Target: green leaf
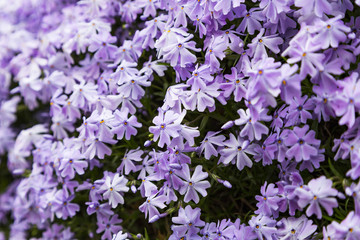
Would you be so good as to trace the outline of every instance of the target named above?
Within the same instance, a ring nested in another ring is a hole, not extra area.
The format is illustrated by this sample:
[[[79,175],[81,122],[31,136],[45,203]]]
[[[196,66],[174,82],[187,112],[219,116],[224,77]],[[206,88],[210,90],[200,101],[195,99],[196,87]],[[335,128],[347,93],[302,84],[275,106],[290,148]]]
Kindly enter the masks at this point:
[[[149,236],[147,232],[147,231],[146,227],[144,230],[145,240],[150,240]]]
[[[335,168],[331,162],[330,158],[328,158],[328,161],[330,169],[334,175],[340,178],[341,179],[343,179],[343,177]]]
[[[206,115],[206,117],[205,115],[200,124],[199,132],[200,131],[202,131],[205,127],[208,121],[209,117],[209,116]]]

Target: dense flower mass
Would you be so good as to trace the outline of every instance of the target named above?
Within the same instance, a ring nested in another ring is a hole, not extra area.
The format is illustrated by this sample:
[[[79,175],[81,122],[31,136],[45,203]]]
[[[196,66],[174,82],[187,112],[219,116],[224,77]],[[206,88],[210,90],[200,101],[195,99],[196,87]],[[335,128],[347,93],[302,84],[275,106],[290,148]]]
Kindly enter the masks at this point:
[[[105,239],[114,240],[137,239],[210,240],[336,239],[360,239],[360,66],[360,1],[338,0],[67,0],[60,1],[38,0],[0,0],[0,239]]]

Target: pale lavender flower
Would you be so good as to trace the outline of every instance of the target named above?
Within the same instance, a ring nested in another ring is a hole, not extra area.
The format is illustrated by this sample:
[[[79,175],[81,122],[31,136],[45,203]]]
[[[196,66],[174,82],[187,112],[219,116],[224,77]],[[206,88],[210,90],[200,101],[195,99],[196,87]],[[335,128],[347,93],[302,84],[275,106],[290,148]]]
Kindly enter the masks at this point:
[[[122,231],[117,232],[119,233],[114,234],[112,240],[128,240],[128,235],[127,233],[123,233]]]
[[[311,156],[316,156],[318,153],[318,147],[320,144],[320,140],[315,139],[315,131],[312,130],[308,131],[310,126],[306,125],[305,126],[301,128],[299,127],[295,127],[293,131],[289,131],[287,137],[284,141],[285,145],[290,146],[292,146],[287,150],[286,155],[287,157],[291,158],[295,157],[295,161],[299,162],[302,160],[309,160]]]
[[[236,102],[240,102],[246,95],[247,90],[245,86],[246,86],[247,81],[242,74],[238,73],[237,69],[234,67],[231,68],[232,72],[233,73],[225,75],[224,77],[226,80],[225,82],[221,84],[221,89],[224,90],[223,95],[224,93],[224,97],[228,98],[232,94],[234,95],[234,99]]]
[[[260,214],[268,216],[272,216],[276,218],[278,217],[278,210],[279,208],[278,203],[280,199],[277,195],[279,191],[278,190],[275,186],[275,184],[271,183],[268,186],[266,180],[264,184],[261,188],[261,192],[262,196],[256,195],[255,198],[258,202],[256,205],[258,208],[255,212],[256,214]]]
[[[308,96],[304,95],[306,96],[304,96],[300,98],[293,98],[292,101],[287,109],[288,112],[287,119],[285,126],[286,127],[298,125],[301,121],[301,123],[306,123],[307,119],[311,119],[312,117],[311,112],[310,114],[309,110],[313,110],[314,106],[312,99],[307,100]]]
[[[124,156],[120,165],[117,170],[121,174],[125,173],[125,175],[128,175],[131,171],[135,172],[137,171],[137,167],[133,162],[133,161],[137,161],[138,162],[142,160],[141,155],[143,155],[144,152],[138,148],[136,149],[131,149],[130,151],[126,152]]]
[[[240,12],[240,16],[244,18],[243,19],[242,21],[236,30],[236,31],[244,33],[245,33],[246,29],[248,33],[252,35],[254,34],[255,30],[260,30],[262,26],[260,22],[261,21],[265,21],[266,19],[265,17],[260,10],[260,8],[252,8],[248,11],[246,11],[246,9],[242,9],[244,10]],[[245,8],[245,5],[243,5],[244,7]]]
[[[263,29],[261,29],[258,35],[252,40],[251,44],[248,44],[249,50],[250,50],[249,54],[255,59],[261,59],[268,56],[267,52],[265,48],[265,47],[269,49],[276,54],[280,52],[280,50],[278,46],[282,44],[284,42],[282,38],[275,35],[265,36],[264,35],[265,31],[264,27]]]
[[[236,161],[236,165],[239,170],[241,170],[246,166],[250,167],[251,168],[253,164],[251,160],[247,154],[255,155],[257,153],[253,150],[255,146],[256,145],[250,143],[249,141],[244,139],[239,136],[237,138],[232,134],[230,134],[230,139],[224,142],[223,143],[225,147],[220,151],[220,153],[221,157],[220,157],[219,161],[225,163],[223,164],[235,163]]]
[[[349,196],[353,197],[355,206],[355,212],[358,216],[360,212],[360,182],[357,184],[353,183],[348,187],[345,190],[346,194]]]
[[[313,77],[316,75],[318,71],[324,70],[323,61],[325,57],[322,53],[316,53],[317,50],[319,50],[319,46],[313,44],[311,39],[308,39],[304,37],[302,38],[291,42],[289,47],[282,53],[282,57],[288,55],[291,57],[286,61],[290,64],[293,64],[297,62],[301,61],[300,74],[301,77],[304,77],[308,74]],[[307,31],[305,30],[299,30],[302,31]]]
[[[206,135],[204,139],[198,149],[199,154],[202,154],[203,151],[206,159],[210,159],[211,156],[215,156],[216,157],[218,156],[218,152],[213,145],[222,146],[225,139],[225,136],[221,135],[215,136],[221,132],[215,132],[209,131]]]
[[[319,20],[315,22],[315,27],[310,30],[313,30],[309,32],[314,32],[318,33],[314,36],[313,43],[321,45],[321,49],[326,49],[331,46],[332,48],[336,48],[338,47],[340,42],[345,42],[347,38],[346,33],[350,32],[350,28],[346,26],[342,20],[341,21],[342,16],[340,15],[333,18],[328,19],[327,21],[323,21]]]
[[[259,240],[260,239],[272,240],[274,238],[272,238],[277,231],[276,226],[275,228],[276,222],[276,221],[271,218],[268,217],[263,215],[256,215],[258,216],[254,216],[249,220],[249,224],[252,229],[256,234]]]
[[[349,127],[353,126],[355,122],[355,115],[356,109],[360,109],[360,81],[358,81],[358,73],[354,72],[348,77],[344,79],[345,80],[339,83],[341,90],[336,96],[333,102],[332,106],[337,116],[342,116],[339,122],[340,126],[345,124]]]
[[[117,135],[117,139],[121,139],[125,136],[125,140],[130,140],[131,136],[133,136],[137,134],[137,129],[135,128],[139,128],[142,127],[142,124],[138,122],[136,116],[132,115],[133,116],[128,117],[129,111],[126,107],[123,111],[115,110],[114,114],[114,118],[110,123],[112,126],[112,132]]]
[[[178,124],[180,115],[176,113],[171,110],[167,111],[166,112],[160,109],[159,110],[159,114],[153,119],[153,123],[158,126],[151,126],[149,129],[150,132],[154,134],[154,141],[156,141],[160,138],[158,145],[163,148],[164,144],[165,144],[169,145],[171,142],[170,137],[178,137],[179,135],[178,131],[182,128],[181,127],[179,123]],[[180,119],[181,123],[182,119]]]
[[[240,132],[240,136],[243,137],[247,136],[251,142],[255,139],[260,140],[263,134],[268,134],[269,129],[263,124],[258,120],[270,121],[271,117],[271,116],[266,115],[266,111],[262,111],[260,115],[260,119],[255,119],[251,116],[250,109],[246,109],[246,111],[242,110],[244,109],[240,109],[239,108],[238,113],[240,116],[240,118],[235,120],[235,124],[238,125],[245,125]]]
[[[190,50],[197,52],[201,50],[195,47],[196,43],[193,41],[189,41],[193,36],[191,33],[189,36],[185,37],[185,38],[180,35],[175,35],[175,38],[168,45],[163,47],[163,51],[165,52],[163,57],[165,61],[166,60],[170,61],[170,65],[174,68],[177,64],[184,68],[187,64],[196,62],[197,59],[196,56],[189,51]]]
[[[204,112],[207,107],[211,113],[213,111],[215,110],[215,102],[214,98],[216,98],[220,96],[219,87],[220,87],[218,83],[214,82],[214,83],[210,84],[203,88],[194,88],[194,86],[192,86],[191,90],[187,92],[187,96],[185,100],[183,102],[184,107],[193,111],[196,109],[201,112]]]
[[[332,7],[330,3],[326,0],[295,0],[295,2],[294,2],[296,7],[300,7],[303,15],[309,15],[313,13],[318,17],[321,17],[325,14],[323,13],[330,14],[332,10]]]
[[[132,78],[120,79],[118,83],[119,86],[117,90],[123,97],[130,97],[131,99],[138,100],[144,96],[145,95],[145,91],[141,86],[145,87],[149,87],[151,84],[147,75],[140,76],[136,75],[135,74]]]
[[[307,239],[316,231],[317,227],[318,226],[311,224],[314,222],[313,221],[306,218],[304,214],[300,218],[296,218],[292,217],[286,218],[281,219],[282,226],[278,231],[279,238],[280,240],[293,239],[303,240]]]
[[[79,151],[75,150],[68,149],[64,154],[63,158],[60,161],[59,171],[61,172],[61,176],[63,177],[67,177],[67,176],[71,179],[75,177],[75,172],[80,175],[84,174],[84,169],[88,167],[88,162],[83,160],[81,160],[82,156]]]
[[[119,219],[117,214],[114,215],[110,217],[105,217],[101,219],[102,220],[97,222],[98,228],[95,233],[99,233],[104,232],[101,238],[103,240],[108,239],[106,240],[111,240],[112,238],[112,234],[117,232],[123,228],[119,225],[116,225],[122,222],[122,219]]]
[[[55,213],[58,218],[66,219],[69,217],[73,217],[80,209],[79,205],[70,202],[74,199],[75,195],[73,195],[69,196],[69,193],[65,190],[58,190],[55,195],[54,197],[54,201],[51,202],[51,211]]]
[[[145,213],[145,218],[147,218],[148,216],[149,221],[155,216],[160,214],[157,208],[163,209],[167,206],[163,203],[167,200],[167,197],[158,193],[154,192],[156,193],[151,194],[142,205],[138,206],[140,211]]]
[[[177,225],[172,225],[171,229],[175,232],[178,232],[180,236],[181,235],[185,235],[186,233],[195,234],[199,232],[200,231],[199,227],[203,227],[206,223],[200,219],[201,212],[200,208],[191,209],[193,208],[189,205],[188,204],[185,208],[185,209],[181,207],[179,210],[178,215],[177,217],[172,217],[172,221]]]
[[[208,173],[202,171],[202,166],[197,166],[194,171],[194,172],[191,178],[190,175],[190,171],[189,167],[186,163],[183,167],[182,171],[178,174],[180,177],[184,179],[184,185],[180,188],[179,192],[183,195],[185,194],[184,198],[184,202],[188,202],[192,200],[196,203],[198,203],[200,199],[197,192],[199,192],[203,197],[207,196],[207,194],[206,189],[210,187],[211,186],[209,182],[204,180],[208,177]]]
[[[119,203],[124,205],[124,200],[123,195],[122,197],[123,192],[128,192],[129,188],[126,185],[128,181],[124,176],[119,176],[119,173],[115,173],[112,178],[110,175],[106,176],[105,181],[98,191],[103,192],[103,195],[104,199],[108,199],[109,201],[109,205],[113,206],[112,207],[112,208],[116,208]]]
[[[360,234],[360,229],[359,225],[360,221],[360,217],[352,211],[351,211],[344,220],[340,223],[333,221],[331,225],[329,226],[328,227],[328,231],[330,226],[332,226],[331,231],[335,232],[334,233],[333,235],[334,239],[354,240],[358,240],[357,239]]]
[[[334,197],[338,195],[338,191],[332,187],[332,181],[324,176],[322,176],[316,179],[313,179],[308,183],[307,188],[299,188],[301,187],[296,188],[295,193],[299,198],[298,202],[299,206],[303,208],[310,204],[306,211],[306,215],[309,216],[315,214],[319,220],[322,216],[320,205],[325,209],[330,217],[333,213],[333,208],[337,207],[338,205],[337,201]]]

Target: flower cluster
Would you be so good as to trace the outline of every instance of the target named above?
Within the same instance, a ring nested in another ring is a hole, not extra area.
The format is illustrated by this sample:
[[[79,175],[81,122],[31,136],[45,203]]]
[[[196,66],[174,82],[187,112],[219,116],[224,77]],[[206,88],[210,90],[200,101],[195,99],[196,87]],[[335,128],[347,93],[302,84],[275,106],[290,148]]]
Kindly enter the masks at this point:
[[[147,232],[133,226],[139,216],[167,231],[158,234],[159,238],[188,239],[356,239],[360,234],[360,78],[359,74],[360,36],[360,1],[334,0],[93,0],[36,1],[17,0],[10,4],[4,0],[0,0],[0,133],[1,178],[4,184],[0,185],[0,238],[19,239],[149,239]],[[221,211],[230,212],[222,215],[210,206],[215,198],[220,204]],[[231,189],[225,201],[219,197]],[[85,221],[92,229],[84,228]]]

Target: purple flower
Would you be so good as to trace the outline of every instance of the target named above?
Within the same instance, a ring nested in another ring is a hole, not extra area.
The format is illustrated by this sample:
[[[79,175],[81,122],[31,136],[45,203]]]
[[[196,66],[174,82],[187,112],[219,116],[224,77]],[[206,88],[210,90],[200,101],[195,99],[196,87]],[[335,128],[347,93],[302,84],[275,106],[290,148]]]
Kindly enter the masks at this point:
[[[302,171],[305,169],[307,169],[310,171],[308,172],[313,172],[315,167],[315,169],[316,169],[320,167],[320,162],[321,162],[325,161],[325,157],[323,153],[325,152],[325,149],[319,149],[318,153],[317,155],[310,158],[311,159],[307,161],[303,161],[300,166],[299,170]]]
[[[312,225],[313,222],[305,217],[303,214],[300,218],[296,218],[292,217],[286,218],[281,219],[282,227],[278,229],[278,234],[281,240],[290,239],[296,239],[303,240],[307,239],[316,231],[317,227],[316,225]]]
[[[278,207],[279,209],[278,203],[280,199],[277,195],[279,190],[275,188],[275,184],[272,183],[267,186],[267,182],[265,180],[265,184],[261,187],[261,192],[262,196],[257,195],[255,198],[258,202],[256,205],[258,208],[255,212],[256,214],[260,214],[268,216],[274,216],[276,219],[278,216]]]
[[[128,175],[131,171],[136,172],[137,170],[137,168],[132,161],[136,161],[138,162],[142,160],[141,155],[143,155],[144,152],[138,148],[137,149],[133,149],[128,152],[126,152],[124,156],[120,165],[117,170],[121,174],[125,173],[125,175]]]
[[[122,231],[117,232],[119,233],[114,234],[112,240],[128,240],[128,235],[127,233],[123,233]],[[140,238],[139,236],[138,238]]]
[[[225,80],[227,81],[221,84],[221,89],[224,90],[223,95],[224,93],[224,97],[228,98],[233,92],[234,96],[234,100],[237,102],[240,102],[242,98],[246,97],[246,92],[247,90],[245,86],[247,81],[246,80],[242,74],[238,73],[237,69],[235,67],[231,67],[232,73],[224,76]]]
[[[182,67],[186,67],[186,64],[193,63],[197,60],[196,56],[189,51],[190,50],[197,52],[201,50],[195,47],[196,43],[193,41],[189,41],[193,36],[191,33],[189,36],[185,37],[185,38],[180,35],[175,35],[175,38],[174,38],[170,40],[172,41],[167,44],[168,45],[163,47],[162,51],[164,51],[164,57],[163,55],[164,60],[166,60],[170,61],[170,66],[174,67],[179,64],[181,68]]]
[[[119,176],[119,173],[115,173],[112,178],[110,175],[106,176],[105,181],[101,187],[99,188],[99,192],[102,192],[103,194],[104,199],[108,199],[109,201],[109,205],[113,206],[112,207],[112,208],[116,208],[119,203],[124,205],[124,200],[123,195],[122,197],[123,192],[128,192],[129,188],[126,185],[128,181],[124,176]]]
[[[280,95],[282,100],[289,104],[290,104],[294,97],[299,98],[301,97],[301,81],[303,80],[298,74],[294,74],[296,73],[298,69],[298,65],[295,65],[291,66],[288,64],[283,64],[281,67],[282,79],[280,88],[281,92]]]
[[[73,105],[78,107],[80,108],[84,108],[88,105],[95,102],[96,101],[95,97],[97,96],[96,88],[97,90],[97,85],[96,85],[92,83],[87,83],[83,81],[79,84],[75,84],[73,92],[70,97],[69,100]]]
[[[277,23],[278,18],[278,14],[284,11],[288,12],[288,6],[285,4],[287,3],[280,0],[275,0],[269,1],[271,0],[269,0],[261,1],[261,2],[259,6],[263,9],[263,14],[268,18],[270,22],[275,23]]]
[[[106,218],[111,216],[115,214],[114,213],[111,209],[111,206],[107,203],[100,204],[97,202],[87,202],[84,204],[88,205],[87,211],[88,215],[91,215],[96,212],[97,218],[98,220],[102,218]]]
[[[307,188],[296,188],[295,193],[299,198],[298,202],[299,206],[303,208],[309,204],[310,204],[306,211],[306,215],[309,216],[315,214],[319,220],[322,216],[322,214],[320,206],[323,206],[330,217],[333,213],[333,208],[338,206],[337,200],[333,197],[338,195],[338,191],[332,187],[332,181],[324,176],[322,176],[316,179],[313,179],[308,183]]]
[[[167,201],[167,197],[165,195],[157,194],[159,193],[154,193],[150,195],[143,204],[139,206],[139,209],[140,211],[145,213],[145,218],[147,218],[148,216],[149,221],[155,216],[160,214],[158,210],[156,209],[158,208],[162,209],[166,207],[167,206],[163,203],[166,201]]]
[[[244,17],[242,21],[236,30],[236,31],[244,33],[245,33],[246,29],[248,33],[252,35],[254,34],[255,30],[260,30],[262,26],[261,25],[260,21],[265,21],[266,19],[265,17],[260,10],[260,8],[252,8],[248,11],[245,9],[241,9],[240,13],[240,17]],[[241,5],[243,6],[245,7],[245,5]]]
[[[286,121],[285,127],[298,125],[301,121],[301,123],[306,123],[308,119],[312,118],[312,117],[311,113],[307,110],[312,110],[314,105],[311,99],[307,101],[306,101],[308,97],[306,95],[300,98],[293,98],[291,103],[287,110],[289,113],[287,116],[287,123]]]
[[[275,97],[279,95],[280,91],[281,80],[282,73],[279,68],[282,64],[279,62],[275,62],[275,58],[264,57],[257,61],[254,58],[251,62],[251,68],[249,67],[246,71],[246,75],[250,76],[251,81],[249,81],[247,96],[252,98],[258,96],[262,93],[269,93]],[[272,103],[268,103],[268,105],[273,105]]]
[[[323,61],[325,57],[322,53],[316,53],[316,51],[320,49],[317,45],[313,45],[312,40],[304,37],[299,40],[294,40],[290,42],[290,46],[282,53],[282,57],[288,55],[291,57],[286,61],[290,64],[293,64],[297,62],[301,61],[300,74],[301,77],[305,77],[308,74],[313,77],[317,74],[318,71],[324,70]],[[299,31],[307,31],[303,29]]]
[[[276,151],[278,150],[278,143],[275,142],[277,136],[275,135],[277,134],[272,134],[265,140],[261,146],[259,145],[257,145],[254,149],[255,153],[256,151],[257,153],[255,156],[255,161],[258,162],[261,160],[263,161],[263,166],[265,166],[271,164],[273,159],[274,159]]]
[[[358,223],[360,222],[360,217],[352,211],[347,216],[344,220],[340,223],[334,221],[329,227],[328,225],[328,231],[330,226],[332,226],[331,230],[334,231],[333,238],[336,239],[354,240],[357,239],[360,233],[360,228]]]
[[[135,136],[137,133],[137,129],[136,131],[135,127],[138,128],[142,127],[142,124],[138,122],[136,116],[132,115],[129,119],[128,117],[129,111],[126,107],[124,111],[120,111],[117,109],[114,113],[114,118],[110,123],[112,126],[112,132],[117,135],[117,139],[121,139],[125,136],[125,140],[130,140],[131,136]]]
[[[318,148],[320,145],[320,140],[315,139],[315,131],[311,130],[308,133],[309,127],[307,124],[303,128],[295,127],[293,131],[289,131],[287,137],[284,141],[285,145],[288,146],[292,146],[287,150],[286,155],[287,157],[291,158],[295,157],[295,161],[299,162],[302,160],[309,160],[311,156],[316,156],[318,153]]]
[[[1,126],[8,126],[16,120],[16,115],[15,117],[16,109],[16,108],[20,100],[21,100],[20,97],[16,96],[6,101],[1,101],[0,99],[0,113],[1,117],[0,122]]]
[[[252,43],[248,45],[250,51],[249,55],[254,57],[252,58],[259,60],[263,58],[268,56],[265,47],[269,49],[276,54],[280,52],[278,45],[282,44],[284,42],[282,38],[275,35],[268,36],[264,36],[265,30],[266,29],[261,29],[258,35],[254,38],[253,37]]]
[[[122,227],[116,224],[118,224],[122,222],[122,219],[119,219],[117,214],[116,214],[111,217],[112,218],[108,217],[102,218],[101,221],[99,221],[97,222],[98,228],[95,233],[99,233],[104,232],[101,238],[102,240],[106,239],[108,240],[112,240],[112,234],[116,233],[122,229]]]
[[[322,49],[327,49],[330,45],[333,49],[338,47],[340,42],[345,42],[347,38],[346,33],[350,32],[350,28],[344,25],[344,21],[340,20],[342,17],[340,14],[339,16],[332,18],[331,18],[326,21],[320,21],[322,20],[317,21],[315,27],[311,29],[313,30],[310,32],[317,32],[313,40],[314,44],[320,44]]]
[[[178,215],[177,217],[172,217],[173,224],[174,223],[178,225],[172,225],[171,228],[174,232],[178,232],[179,235],[185,235],[186,233],[191,234],[195,234],[199,232],[200,231],[199,227],[203,227],[206,223],[200,219],[201,212],[200,208],[198,208],[192,209],[190,205],[186,205],[185,209],[181,207],[179,210]]]
[[[231,11],[232,5],[233,7],[234,8],[239,7],[241,2],[244,2],[244,0],[219,0],[221,1],[217,1],[216,5],[214,6],[214,10],[219,11],[223,11],[221,12],[225,15],[227,14]]]
[[[94,57],[98,59],[102,59],[106,60],[114,57],[117,47],[110,43],[115,43],[117,39],[115,38],[117,37],[112,36],[107,32],[103,32],[103,34],[98,34],[94,35],[88,48],[89,52],[95,52],[95,53]]]
[[[222,221],[218,221],[216,228],[216,232],[217,238],[221,238],[230,239],[234,237],[234,231],[236,228],[233,224],[230,219],[223,219]]]
[[[243,137],[247,136],[251,142],[255,139],[260,140],[263,134],[268,134],[269,129],[263,124],[258,121],[261,120],[268,121],[272,118],[271,117],[266,115],[266,111],[262,111],[260,115],[260,119],[255,119],[251,116],[250,112],[250,108],[245,111],[242,109],[240,109],[237,111],[240,116],[240,118],[235,120],[235,124],[238,125],[245,125],[240,132],[239,136]]]
[[[222,60],[225,56],[224,50],[225,51],[227,47],[224,43],[223,45],[223,39],[220,37],[215,37],[213,36],[209,45],[207,48],[207,51],[205,55],[205,64],[208,64],[210,67],[210,71],[213,73],[219,70],[220,68],[220,63],[218,59]]]
[[[192,200],[196,203],[200,202],[199,201],[199,197],[197,192],[199,192],[203,197],[207,196],[207,194],[206,189],[210,187],[211,186],[209,182],[207,181],[201,181],[208,177],[208,173],[206,172],[202,172],[202,166],[197,166],[194,171],[194,172],[191,178],[190,175],[190,171],[189,167],[186,163],[183,167],[182,171],[178,174],[180,177],[184,179],[184,185],[180,188],[179,192],[183,195],[185,194],[184,198],[184,202],[188,202]]]
[[[259,240],[260,239],[264,239],[269,240],[273,239],[272,237],[276,232],[277,234],[277,230],[275,226],[276,225],[276,221],[266,216],[262,215],[257,215],[259,216],[253,216],[249,221],[249,225],[256,234]]]
[[[58,218],[66,219],[69,217],[73,217],[80,209],[79,205],[70,202],[74,199],[75,195],[73,195],[69,196],[69,193],[65,190],[58,190],[55,195],[54,197],[54,201],[51,202],[51,211],[55,213]]]
[[[301,11],[303,15],[310,15],[313,13],[318,17],[322,17],[324,13],[330,14],[332,9],[331,4],[326,0],[304,0],[306,1],[300,0],[295,0],[295,6],[301,8]]]
[[[250,143],[249,141],[244,139],[239,136],[237,138],[232,134],[230,134],[230,139],[226,141],[223,143],[225,147],[220,151],[221,156],[219,160],[219,161],[224,163],[226,165],[230,163],[234,163],[236,160],[236,165],[239,170],[241,170],[246,166],[250,167],[251,168],[253,164],[251,160],[247,154],[251,154],[254,155],[256,154],[253,149],[254,149],[255,145]]]
[[[126,80],[120,79],[118,83],[119,86],[117,90],[124,97],[130,97],[131,99],[138,100],[144,96],[145,92],[145,91],[141,86],[145,87],[149,87],[151,84],[150,80],[149,82],[149,77],[145,75],[141,76],[134,75],[131,79],[127,78]]]
[[[162,62],[159,60],[152,61],[152,56],[150,56],[149,59],[149,61],[144,63],[143,67],[140,71],[139,74],[145,73],[145,75],[149,76],[151,81],[153,80],[153,75],[154,71],[158,76],[164,76],[165,74],[164,72],[167,68],[167,66],[162,65],[158,64]]]
[[[218,83],[208,84],[205,88],[196,88],[192,87],[190,91],[188,91],[188,95],[184,102],[183,103],[185,108],[190,110],[193,111],[196,109],[200,112],[204,112],[207,107],[211,113],[213,111],[215,110],[215,102],[214,98],[219,97],[220,93],[218,90],[219,90],[219,85]]]
[[[180,115],[176,113],[171,110],[167,111],[166,112],[160,109],[159,110],[159,114],[153,119],[153,123],[158,126],[151,126],[149,129],[150,132],[154,134],[154,141],[156,141],[160,138],[158,145],[159,147],[163,147],[166,143],[168,146],[171,142],[170,137],[178,137],[179,133],[178,132],[181,128],[180,124],[178,122],[182,122],[182,119],[179,119]]]
[[[346,78],[341,82],[339,84],[342,90],[336,96],[333,102],[332,106],[337,116],[342,116],[339,122],[340,126],[345,124],[349,127],[353,126],[355,122],[355,115],[356,109],[360,109],[360,83],[358,80],[358,73],[354,72],[350,76]]]
[[[317,114],[318,122],[320,122],[322,118],[325,121],[329,121],[330,117],[334,117],[336,115],[335,114],[332,107],[332,103],[334,99],[335,95],[329,92],[325,89],[322,87],[318,86],[314,86],[313,88],[313,92],[317,94],[316,98],[314,95],[312,98],[313,101],[315,106],[314,113],[316,116]]]
[[[111,150],[107,145],[102,142],[97,138],[94,137],[91,138],[83,139],[87,148],[84,154],[88,159],[92,159],[96,156],[95,155],[99,158],[103,160],[105,155],[110,155],[112,151]],[[113,140],[108,143],[114,144],[115,142],[116,144],[116,140]]]
[[[209,65],[205,64],[200,65],[200,67],[199,68],[199,64],[197,64],[193,72],[191,77],[187,80],[187,85],[191,86],[195,89],[202,88],[202,89],[207,87],[206,86],[214,80],[214,78],[211,74],[210,70]]]
[[[212,239],[217,237],[216,234],[216,223],[212,223],[214,222],[210,223],[206,223],[204,227],[202,229],[200,233],[204,236],[203,237],[202,239],[206,240],[208,239]]]
[[[111,77],[113,77],[116,83],[120,85],[126,82],[128,82],[132,80],[133,78],[137,76],[139,71],[136,69],[137,63],[133,62],[129,62],[124,60],[121,63],[113,74],[111,74]]]
[[[64,158],[62,158],[60,163],[59,170],[60,172],[61,170],[61,175],[62,177],[66,177],[68,176],[72,180],[75,176],[75,172],[80,175],[84,174],[84,169],[88,167],[88,163],[84,160],[80,160],[83,156],[76,150],[71,151],[69,148],[64,154]]]
[[[353,183],[348,187],[345,190],[345,191],[348,196],[352,196],[354,200],[355,208],[355,212],[358,216],[360,212],[360,181],[357,185],[354,183]]]
[[[273,119],[271,125],[272,128],[278,131],[279,130],[283,127],[284,121],[283,121],[286,116],[287,116],[287,112],[286,109],[284,109],[286,105],[284,103],[280,108],[275,110],[273,115]]]
[[[154,194],[154,192],[157,192],[157,186],[153,183],[150,181],[159,181],[160,179],[157,175],[153,174],[151,175],[150,175],[141,179],[141,184],[139,187],[140,192],[143,197],[147,196],[147,197]]]
[[[222,146],[225,139],[225,136],[221,135],[215,136],[221,132],[215,132],[209,131],[206,135],[204,139],[198,149],[199,154],[202,154],[203,151],[206,159],[210,159],[211,156],[215,156],[216,157],[218,156],[218,152],[213,145]]]
[[[332,54],[330,53],[326,55],[326,57],[324,61],[324,69],[323,71],[319,71],[311,80],[313,83],[318,84],[323,92],[327,92],[332,93],[337,90],[338,86],[338,83],[333,75],[340,75],[344,73],[342,69],[342,62],[341,58],[338,58],[332,59]],[[316,87],[315,85],[314,88]]]

